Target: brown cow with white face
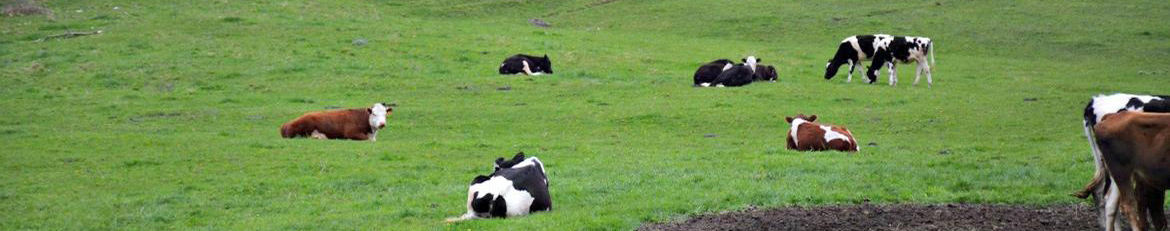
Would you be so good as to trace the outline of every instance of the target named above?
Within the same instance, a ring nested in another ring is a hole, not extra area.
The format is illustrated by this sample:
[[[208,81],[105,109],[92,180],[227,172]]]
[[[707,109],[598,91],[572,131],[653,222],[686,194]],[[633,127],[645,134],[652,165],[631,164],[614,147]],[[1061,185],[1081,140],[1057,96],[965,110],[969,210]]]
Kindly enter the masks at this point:
[[[788,133],[787,142],[788,149],[804,151],[813,151],[834,150],[848,152],[860,151],[857,143],[850,131],[843,127],[828,125],[824,125],[815,122],[817,118],[817,115],[806,116],[801,114],[794,117],[786,117],[786,121],[792,124]]]
[[[1166,230],[1167,225],[1163,208],[1165,192],[1170,186],[1170,113],[1121,112],[1105,116],[1103,120],[1094,127],[1095,136],[1106,169],[1112,178],[1116,188],[1120,193],[1119,202],[1121,210],[1126,216],[1134,231],[1146,231],[1151,221],[1156,230]],[[1114,230],[1116,226],[1108,225],[1105,230]]]
[[[392,108],[383,103],[376,103],[370,108],[359,108],[329,111],[309,112],[281,126],[281,134],[284,138],[307,137],[321,139],[346,139],[375,141],[378,130],[384,128],[386,121],[386,116],[392,112]]]

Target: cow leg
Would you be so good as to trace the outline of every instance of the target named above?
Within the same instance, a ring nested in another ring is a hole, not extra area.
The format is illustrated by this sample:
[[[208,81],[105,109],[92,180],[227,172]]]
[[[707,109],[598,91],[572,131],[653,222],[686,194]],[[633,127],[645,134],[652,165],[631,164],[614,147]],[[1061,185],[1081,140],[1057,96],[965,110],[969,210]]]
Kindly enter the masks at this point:
[[[1164,212],[1163,204],[1165,195],[1164,191],[1156,189],[1152,187],[1143,187],[1142,196],[1145,200],[1145,206],[1154,230],[1165,231],[1167,225]]]
[[[849,72],[848,73],[847,83],[851,83],[852,79],[852,76],[855,70],[855,62],[852,60],[846,60],[849,62],[850,68]]]
[[[1112,187],[1106,187],[1105,190],[1106,190],[1102,200],[1100,203],[1100,210],[1101,216],[1099,219],[1102,223],[1102,227],[1107,231],[1119,231],[1123,229],[1118,219],[1118,214],[1120,198],[1120,194],[1119,189],[1115,186]]]
[[[522,68],[525,74],[529,75],[533,75],[533,73],[530,68],[529,63],[526,61],[522,61],[523,66]]]
[[[324,134],[320,132],[317,130],[313,130],[309,137],[311,138],[318,139],[328,139],[328,137]]]
[[[896,74],[896,66],[894,62],[891,62],[887,63],[889,70],[888,69],[889,78],[889,82],[890,86],[896,86],[897,81]]]
[[[923,65],[923,70],[925,71],[927,79],[928,85],[928,87],[932,87],[933,83],[932,78],[932,69],[930,64],[928,63],[929,64]]]
[[[1114,184],[1119,191],[1119,203],[1121,211],[1127,218],[1133,231],[1145,231],[1147,224],[1145,210],[1142,205],[1141,195],[1137,195],[1135,191],[1135,183],[1132,177],[1133,171],[1131,167],[1122,166],[1119,164],[1113,163],[1111,164],[1107,162],[1109,172],[1113,179]]]
[[[913,83],[914,86],[917,86],[921,77],[922,72],[924,71],[923,66],[923,62],[917,62],[916,69],[916,75],[915,79]]]

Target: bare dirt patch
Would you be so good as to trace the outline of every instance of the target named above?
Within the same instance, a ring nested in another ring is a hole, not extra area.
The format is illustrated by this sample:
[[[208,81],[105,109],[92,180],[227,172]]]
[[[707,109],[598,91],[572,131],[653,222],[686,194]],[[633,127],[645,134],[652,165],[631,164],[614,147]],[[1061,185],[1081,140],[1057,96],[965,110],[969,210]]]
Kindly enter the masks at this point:
[[[697,216],[683,221],[645,224],[637,230],[839,230],[843,231],[850,230],[1093,230],[1097,229],[1096,214],[1092,208],[1082,205],[1035,206],[1005,205],[954,204],[939,205],[864,205],[816,207],[790,207],[766,209],[758,209]]]

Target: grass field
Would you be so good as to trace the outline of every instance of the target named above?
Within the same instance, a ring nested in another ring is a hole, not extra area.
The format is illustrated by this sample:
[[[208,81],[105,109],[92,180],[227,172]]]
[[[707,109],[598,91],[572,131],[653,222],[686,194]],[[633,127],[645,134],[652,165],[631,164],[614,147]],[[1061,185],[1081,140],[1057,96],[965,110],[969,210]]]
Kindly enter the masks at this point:
[[[0,18],[0,218],[1,230],[628,230],[642,223],[747,207],[873,203],[953,203],[1061,204],[1085,203],[1067,195],[1087,183],[1093,166],[1080,125],[1081,110],[1091,95],[1110,92],[1170,93],[1170,3],[1164,1],[744,1],[442,0],[420,1],[93,1],[46,1],[55,15]],[[467,185],[475,175],[490,173],[492,160],[521,151],[541,158],[547,166],[555,210],[517,219],[496,219],[447,224],[442,219],[464,213]],[[871,33],[928,36],[936,41],[935,87],[912,86],[914,65],[900,65],[900,86],[889,87],[884,77],[875,85],[823,79],[824,64],[843,37]],[[367,107],[378,101],[398,104],[376,142],[281,139],[277,127],[304,112],[336,107]],[[849,127],[863,145],[860,153],[804,153],[785,150],[786,115],[818,114],[823,122]],[[719,58],[739,59],[752,54],[777,67],[781,81],[736,88],[692,88],[690,76],[700,64]],[[495,75],[500,60],[515,53],[549,54],[557,74],[531,77]],[[39,42],[35,41],[67,31],[103,30],[104,34]],[[554,26],[542,29],[527,24],[529,18],[542,18]],[[364,46],[353,45],[355,38],[370,41]]]

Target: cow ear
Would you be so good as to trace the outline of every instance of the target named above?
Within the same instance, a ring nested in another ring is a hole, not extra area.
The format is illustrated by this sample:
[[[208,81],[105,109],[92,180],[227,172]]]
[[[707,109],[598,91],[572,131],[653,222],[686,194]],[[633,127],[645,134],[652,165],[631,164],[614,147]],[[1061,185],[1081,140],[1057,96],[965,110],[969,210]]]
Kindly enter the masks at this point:
[[[741,61],[746,63],[746,58],[742,59],[741,60]]]
[[[372,108],[367,108],[367,113],[373,114]]]
[[[756,59],[757,62],[761,62],[764,60],[760,59]]]
[[[792,123],[793,119],[792,117],[787,117],[786,115],[785,119],[788,123]]]
[[[500,157],[495,160],[495,164],[498,166],[503,164],[502,163],[506,160],[502,157]]]
[[[523,152],[519,152],[514,155],[513,159],[517,159],[522,160],[525,158],[525,154]]]
[[[479,175],[473,180],[472,185],[481,183],[486,181],[490,179],[490,177],[482,175]]]
[[[817,118],[817,116],[815,115],[811,115],[808,120],[810,122],[815,122]]]

